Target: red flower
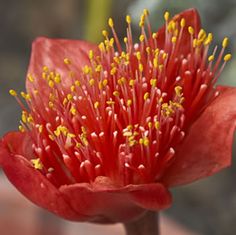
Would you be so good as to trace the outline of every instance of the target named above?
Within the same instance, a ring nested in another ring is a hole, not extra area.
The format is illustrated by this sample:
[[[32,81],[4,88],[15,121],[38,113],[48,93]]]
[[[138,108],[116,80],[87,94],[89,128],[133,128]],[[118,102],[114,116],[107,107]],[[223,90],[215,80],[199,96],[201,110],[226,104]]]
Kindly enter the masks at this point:
[[[0,145],[0,164],[11,182],[28,198],[35,203],[64,218],[77,221],[112,222],[129,220],[148,210],[161,210],[171,205],[171,196],[167,188],[188,183],[215,173],[230,165],[232,142],[235,128],[236,110],[236,89],[228,87],[215,87],[215,83],[226,63],[230,58],[231,54],[223,55],[228,42],[227,38],[223,39],[221,51],[216,59],[216,48],[209,57],[208,52],[212,39],[212,34],[208,34],[200,28],[200,20],[196,10],[191,9],[181,13],[170,20],[167,12],[164,16],[166,25],[153,35],[148,20],[148,13],[145,9],[140,21],[141,33],[139,44],[133,44],[131,32],[130,17],[125,18],[128,24],[127,37],[123,39],[127,50],[122,51],[110,18],[109,22],[114,38],[108,38],[108,33],[104,30],[105,41],[98,46],[83,41],[57,40],[38,38],[33,44],[32,52],[26,85],[28,93],[20,93],[27,103],[28,109],[24,106],[14,90],[10,91],[22,107],[22,118],[20,131],[7,133],[2,139]],[[148,32],[143,28],[147,21]],[[116,41],[116,52],[113,45]]]

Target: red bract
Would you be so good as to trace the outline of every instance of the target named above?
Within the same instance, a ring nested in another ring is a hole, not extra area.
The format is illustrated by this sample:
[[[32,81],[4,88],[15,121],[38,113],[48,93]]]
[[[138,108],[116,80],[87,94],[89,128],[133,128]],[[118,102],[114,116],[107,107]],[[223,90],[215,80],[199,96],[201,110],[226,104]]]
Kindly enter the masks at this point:
[[[167,189],[173,186],[185,184],[210,175],[230,165],[232,142],[235,128],[236,108],[236,88],[214,86],[226,62],[232,57],[229,53],[225,55],[224,51],[228,43],[228,38],[224,39],[218,57],[216,47],[209,56],[209,47],[212,41],[212,34],[208,34],[201,28],[197,10],[189,9],[169,20],[169,13],[165,13],[165,26],[156,33],[152,33],[148,18],[148,11],[145,9],[140,21],[141,34],[138,43],[133,43],[131,31],[131,18],[127,16],[127,35],[124,39],[125,48],[123,52],[114,28],[112,18],[109,22],[114,38],[109,38],[107,31],[102,31],[105,39],[98,47],[87,42],[79,41],[39,38],[33,44],[32,52],[26,85],[28,93],[20,93],[27,103],[28,109],[24,106],[14,90],[9,91],[17,99],[23,110],[20,131],[7,133],[1,140],[0,155],[0,163],[10,181],[28,198],[35,203],[67,219],[78,221],[109,222],[125,221],[133,219],[148,210],[161,210],[171,205],[171,195]],[[144,27],[147,23],[147,34]],[[113,44],[116,43],[117,52]]]

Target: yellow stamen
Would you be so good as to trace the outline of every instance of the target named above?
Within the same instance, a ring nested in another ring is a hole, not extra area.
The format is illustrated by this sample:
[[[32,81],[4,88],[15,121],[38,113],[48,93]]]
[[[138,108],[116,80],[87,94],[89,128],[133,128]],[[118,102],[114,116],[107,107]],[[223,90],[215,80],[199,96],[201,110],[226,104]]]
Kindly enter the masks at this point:
[[[15,97],[17,96],[17,92],[15,90],[11,89],[10,91],[9,89],[9,94]]]
[[[109,18],[108,20],[108,24],[112,29],[114,26],[113,19],[111,18]]]
[[[224,57],[224,61],[226,61],[226,62],[230,60],[232,57],[232,55],[230,54],[226,54]]]
[[[41,158],[36,158],[38,159],[32,159],[31,161],[35,169],[40,170],[44,169],[43,168],[43,165],[40,159]]]
[[[71,62],[68,58],[64,58],[64,64],[68,65],[72,63]]]
[[[229,40],[227,37],[225,37],[222,43],[222,47],[225,48],[228,46]]]

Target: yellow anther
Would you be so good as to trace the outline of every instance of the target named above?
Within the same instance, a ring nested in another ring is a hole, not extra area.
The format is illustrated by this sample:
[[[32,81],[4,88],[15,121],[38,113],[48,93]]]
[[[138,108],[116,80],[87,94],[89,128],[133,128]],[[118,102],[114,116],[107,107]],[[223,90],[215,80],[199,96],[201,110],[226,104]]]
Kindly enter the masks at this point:
[[[68,102],[68,99],[66,98],[63,99],[63,103],[64,107]]]
[[[229,40],[226,36],[222,42],[222,47],[225,48],[228,46]]]
[[[81,126],[81,130],[83,134],[86,134],[87,132],[85,127],[83,126]]]
[[[47,78],[47,73],[43,72],[42,74],[42,78],[45,79]]]
[[[156,39],[157,37],[157,33],[153,33],[152,36],[153,39]]]
[[[129,82],[129,86],[133,87],[135,82],[134,78],[133,80],[132,78]]]
[[[157,128],[157,131],[160,127],[160,122],[159,121],[155,121],[154,126],[156,130]]]
[[[224,57],[224,61],[226,61],[226,62],[230,60],[232,57],[232,55],[230,54],[226,54]]]
[[[126,17],[126,22],[129,24],[131,24],[131,17],[132,16],[128,15]]]
[[[150,55],[151,49],[150,47],[146,47],[146,52],[149,56]]]
[[[127,100],[127,105],[128,107],[132,105],[132,100],[130,99]]]
[[[157,79],[151,79],[150,81],[150,85],[153,87],[155,87],[157,83]]]
[[[95,84],[95,80],[94,79],[90,79],[89,81],[89,85],[92,86]]]
[[[76,147],[79,148],[81,147],[81,143],[76,143]]]
[[[75,107],[71,107],[70,112],[73,114],[71,115],[76,115],[77,111]]]
[[[21,118],[24,124],[25,123],[27,122],[27,113],[24,111],[23,110],[21,117]]]
[[[139,38],[140,42],[143,42],[145,38],[145,37],[142,33]]]
[[[76,135],[72,133],[68,133],[67,136],[71,138],[75,138],[76,136]]]
[[[92,73],[91,72],[91,67],[90,67],[87,65],[86,64],[83,68],[83,73],[86,74]]]
[[[144,15],[147,16],[149,15],[149,10],[148,9],[144,9],[143,12]]]
[[[180,86],[176,86],[175,89],[175,94],[179,97],[181,97],[183,95],[182,90],[183,92],[183,88]]]
[[[208,45],[212,42],[213,38],[213,34],[211,33],[210,32],[205,40],[204,45]]]
[[[108,84],[108,80],[106,79],[105,78],[102,82],[102,84],[104,87]]]
[[[28,124],[29,123],[32,123],[33,121],[33,117],[30,115],[27,119]]]
[[[61,76],[58,74],[57,74],[54,79],[55,83],[59,84],[61,81]]]
[[[104,31],[103,29],[102,34],[106,39],[108,36],[108,32],[105,30]]]
[[[148,122],[148,127],[151,128],[152,126],[152,122]]]
[[[29,73],[27,77],[30,82],[33,82],[34,80],[33,76],[30,74]]]
[[[143,144],[144,146],[148,146],[149,144],[149,139],[146,137],[144,137],[143,140]]]
[[[208,58],[209,63],[210,62],[214,60],[214,55],[210,55]]]
[[[55,74],[52,70],[49,74],[48,80],[49,79],[54,79]]]
[[[176,43],[177,39],[177,37],[175,36],[171,38],[172,43]]]
[[[206,37],[206,33],[204,29],[201,29],[198,34],[198,39],[204,40]]]
[[[110,47],[113,47],[115,40],[114,42],[114,38],[111,38],[109,42]]]
[[[158,58],[155,57],[153,60],[153,64],[154,68],[158,68]]]
[[[17,96],[17,92],[15,90],[11,89],[10,91],[9,89],[9,94],[15,97]]]
[[[176,23],[174,21],[170,21],[168,25],[168,29],[171,33],[171,31],[174,32],[176,28]]]
[[[141,54],[142,53],[138,52],[136,54],[137,59],[140,60],[141,60]]]
[[[79,87],[80,85],[81,87],[81,85],[80,81],[76,80],[75,83],[75,85]]]
[[[130,131],[133,129],[133,124],[132,126],[131,124],[127,126],[126,129]]]
[[[49,136],[48,134],[49,140],[50,138],[53,142],[55,139],[55,137],[54,136],[50,134]]]
[[[111,105],[115,104],[115,102],[111,100],[107,101],[106,100],[106,104]]]
[[[124,43],[127,43],[128,42],[128,38],[126,37],[124,37]]]
[[[168,21],[170,16],[170,14],[167,10],[164,14],[164,17],[165,21]]]
[[[143,66],[140,62],[139,64],[139,71],[142,72],[143,72]]]
[[[139,144],[142,145],[144,141],[143,142],[143,138],[140,138],[139,140]]]
[[[191,26],[188,27],[188,31],[192,36],[194,33],[194,28]]]
[[[117,68],[115,67],[113,67],[110,72],[111,75],[115,75],[117,71]]]
[[[94,108],[97,109],[99,106],[100,105],[98,101],[97,100],[94,104]]]
[[[98,47],[99,47],[99,48],[101,52],[105,52],[105,46],[103,42],[101,42]]]
[[[167,57],[167,53],[163,53],[162,59],[163,57],[164,61]]]
[[[36,158],[38,159],[32,159],[31,162],[33,164],[34,168],[38,170],[42,170],[43,169],[43,165],[40,159],[41,158]]]
[[[20,132],[25,132],[25,130],[23,126],[22,125],[18,125],[20,126],[18,127]]]
[[[117,97],[121,94],[117,91],[114,91],[113,94],[113,95]]]
[[[51,101],[49,101],[48,104],[49,108],[53,108],[54,106],[53,102]]]
[[[39,133],[42,133],[43,129],[43,125],[39,125],[38,128]]]
[[[75,85],[72,85],[70,88],[71,92],[75,92],[76,88]]]
[[[64,58],[64,63],[67,65],[71,64],[71,62],[68,58]]]
[[[109,18],[108,20],[108,24],[112,29],[114,26],[113,19],[111,18]]]
[[[102,65],[97,65],[95,69],[96,72],[100,72],[102,69]]]
[[[149,92],[146,92],[143,97],[145,101],[146,100],[148,99],[150,95]]]
[[[123,136],[128,137],[132,136],[132,132],[130,131],[125,131],[124,133],[123,131]]]
[[[43,72],[47,73],[49,70],[50,69],[46,66],[43,66]]]
[[[193,39],[193,48],[196,48],[198,44],[198,40],[196,39],[197,38]]]
[[[71,94],[67,94],[67,98],[70,102],[73,98],[73,95]]]
[[[182,87],[181,86],[177,86],[173,89],[175,89],[175,92],[178,97],[181,97],[183,95],[182,91]]]
[[[186,21],[183,17],[180,22],[180,25],[182,28],[185,27],[186,23]]]
[[[21,96],[25,99],[26,95],[26,93],[22,91],[21,93],[20,91]]]
[[[94,53],[93,50],[90,50],[89,53],[89,58],[91,61],[94,57]]]
[[[53,88],[54,86],[54,82],[51,80],[50,79],[48,83],[49,87]]]
[[[140,17],[140,19],[139,26],[142,27],[144,26],[145,20],[145,15],[143,13]]]

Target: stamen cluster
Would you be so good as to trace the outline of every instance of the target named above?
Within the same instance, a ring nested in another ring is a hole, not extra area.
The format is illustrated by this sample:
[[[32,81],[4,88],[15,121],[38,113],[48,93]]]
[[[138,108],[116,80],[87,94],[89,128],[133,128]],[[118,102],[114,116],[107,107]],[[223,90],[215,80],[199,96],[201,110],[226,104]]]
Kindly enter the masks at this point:
[[[114,36],[109,38],[109,33],[105,29],[102,33],[105,39],[98,46],[98,51],[90,51],[88,55],[90,63],[78,71],[74,70],[74,61],[69,58],[63,58],[68,71],[67,76],[61,75],[58,68],[50,68],[46,64],[42,69],[41,77],[34,77],[29,73],[28,79],[34,87],[35,79],[40,79],[47,88],[47,97],[43,97],[39,87],[35,86],[33,91],[29,93],[20,92],[30,109],[26,108],[14,90],[10,90],[10,94],[15,96],[22,108],[22,119],[19,127],[20,131],[29,133],[33,141],[32,147],[34,154],[31,161],[34,167],[45,175],[56,185],[69,184],[77,182],[93,182],[97,176],[106,176],[112,179],[117,185],[138,184],[158,181],[167,167],[174,161],[177,146],[183,139],[190,125],[201,112],[207,104],[213,100],[218,93],[214,91],[214,85],[226,63],[231,58],[230,54],[223,55],[229,39],[224,38],[218,58],[216,58],[217,46],[209,57],[209,48],[213,38],[211,33],[207,34],[203,29],[199,30],[188,24],[184,18],[169,20],[169,12],[164,13],[165,25],[163,36],[152,32],[148,17],[148,11],[144,10],[139,23],[141,31],[138,44],[133,42],[131,27],[131,16],[126,16],[127,28],[127,35],[124,39],[124,51],[114,28],[113,20],[109,19],[108,23]]]

